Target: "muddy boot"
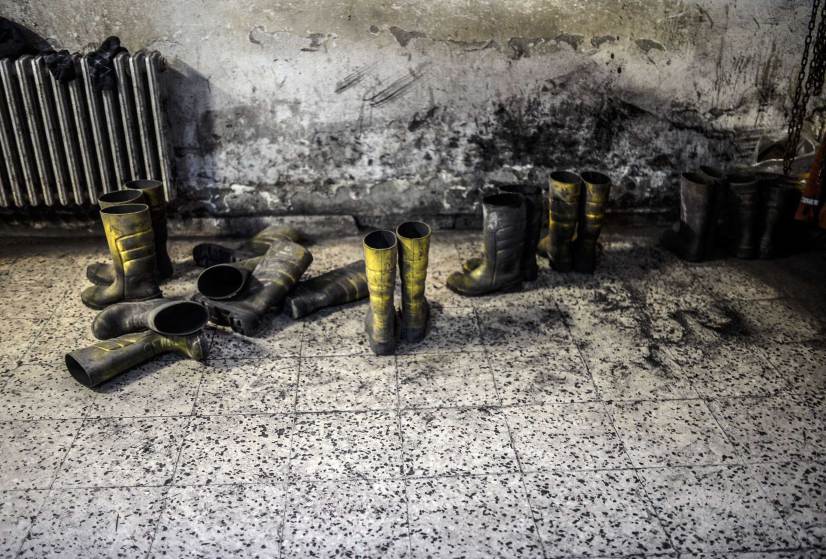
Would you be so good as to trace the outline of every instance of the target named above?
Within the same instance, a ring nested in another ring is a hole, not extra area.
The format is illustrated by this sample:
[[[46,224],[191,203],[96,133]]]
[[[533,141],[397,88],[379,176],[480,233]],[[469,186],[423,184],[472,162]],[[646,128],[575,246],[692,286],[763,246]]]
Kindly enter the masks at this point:
[[[303,246],[283,238],[275,239],[263,256],[231,264],[219,264],[206,269],[200,275],[197,281],[197,292],[192,299],[208,307],[211,322],[218,325],[229,326],[236,332],[249,336],[254,335],[262,325],[265,314],[271,310],[278,310],[288,294],[312,262],[312,256]]]
[[[431,233],[431,229],[427,224],[420,222],[405,222],[397,227],[396,235],[400,249],[399,262],[402,301],[401,310],[401,336],[406,342],[415,343],[423,339],[427,329],[430,312],[429,304],[425,296],[425,289]]]
[[[548,253],[550,262],[553,269],[560,272],[570,272],[573,268],[573,256],[572,243],[576,229],[582,180],[577,174],[565,171],[558,171],[551,174],[549,188],[549,242]]]
[[[725,173],[719,168],[704,165],[699,167],[699,173],[714,183],[714,188],[712,198],[711,213],[709,229],[706,239],[706,245],[704,250],[706,258],[713,257],[719,248],[725,245],[727,217],[727,183]]]
[[[499,191],[503,193],[510,193],[521,194],[525,199],[526,211],[525,242],[521,265],[524,281],[535,281],[538,276],[538,268],[536,260],[542,225],[542,221],[545,215],[543,207],[542,190],[539,185],[524,183],[508,184],[499,186]],[[469,272],[481,265],[483,258],[476,257],[467,260],[463,265],[463,272]]]
[[[525,204],[523,195],[510,193],[504,193],[486,196],[483,201],[483,255],[481,265],[468,272],[455,272],[449,276],[446,283],[448,288],[462,296],[479,296],[498,291],[511,291],[519,289],[523,280],[522,269],[522,260],[525,238]]]
[[[91,308],[99,310],[115,303],[126,301],[141,301],[157,298],[161,296],[155,271],[155,246],[148,205],[143,204],[127,204],[109,207],[100,211],[106,237],[112,259],[115,276],[111,284],[104,286],[91,286],[83,290],[81,297],[84,304]]]
[[[665,232],[660,240],[663,247],[673,252],[682,259],[689,261],[696,262],[703,259],[707,242],[707,237],[711,223],[711,214],[715,185],[711,179],[699,173],[690,172],[682,174],[680,188],[680,221],[677,231],[672,229]]]
[[[180,322],[185,323],[195,322],[199,317],[203,316],[208,319],[207,309],[199,303],[190,301],[159,298],[141,302],[125,302],[109,306],[98,314],[93,321],[92,328],[93,335],[98,339],[110,339],[124,334],[143,331],[152,327],[156,332],[166,335],[187,335],[194,332],[181,332],[176,325]]]
[[[133,204],[145,204],[146,201],[142,191],[135,189],[124,189],[102,194],[98,199],[99,208],[102,210],[116,205]],[[113,273],[112,264],[99,262],[88,265],[86,269],[86,276],[89,281],[96,285],[107,285],[113,282]]]
[[[94,387],[161,354],[174,352],[194,360],[201,361],[207,357],[208,345],[203,329],[207,322],[207,312],[203,307],[196,309],[191,302],[177,301],[158,306],[147,318],[148,330],[127,334],[108,340],[100,341],[89,347],[68,353],[65,357],[65,362],[70,373],[77,381],[88,387]]]
[[[760,195],[759,184],[754,175],[742,174],[735,174],[728,177],[729,195],[729,211],[731,218],[732,232],[731,236],[733,252],[737,258],[748,259],[757,258],[759,246],[760,206]]]
[[[394,295],[398,250],[397,239],[393,231],[379,230],[365,236],[363,242],[369,294],[369,307],[365,320],[365,328],[370,346],[376,355],[389,355],[394,353],[399,331],[398,321],[394,305]]]
[[[765,215],[763,221],[763,228],[759,245],[759,258],[764,259],[774,258],[786,254],[790,243],[791,230],[794,218],[794,214],[799,198],[799,192],[792,184],[793,179],[780,175],[762,176]]]
[[[263,255],[272,243],[275,238],[284,238],[300,244],[303,242],[303,237],[299,231],[290,227],[273,225],[264,229],[251,238],[241,244],[236,248],[231,248],[215,243],[200,243],[193,248],[193,260],[198,267],[208,267],[219,264],[236,262]]]
[[[594,274],[596,263],[597,241],[604,222],[606,208],[610,193],[611,182],[609,177],[601,173],[588,171],[582,174],[583,186],[580,196],[580,208],[578,221],[577,238],[574,244],[574,271],[582,273]]]
[[[360,300],[368,296],[367,278],[364,261],[360,260],[305,281],[299,282],[294,289],[287,297],[285,301],[286,312],[294,319],[298,319],[326,307],[341,305]]]
[[[158,278],[162,281],[171,277],[173,272],[173,268],[167,249],[167,239],[166,204],[162,182],[154,180],[133,180],[125,183],[123,190],[106,194],[99,199],[100,207],[104,210],[104,199],[111,195],[117,196],[117,193],[138,191],[142,193],[141,203],[149,205],[154,236]],[[113,282],[114,277],[111,265],[102,263],[87,266],[87,279],[97,285],[107,285]],[[119,195],[125,197],[129,195]]]

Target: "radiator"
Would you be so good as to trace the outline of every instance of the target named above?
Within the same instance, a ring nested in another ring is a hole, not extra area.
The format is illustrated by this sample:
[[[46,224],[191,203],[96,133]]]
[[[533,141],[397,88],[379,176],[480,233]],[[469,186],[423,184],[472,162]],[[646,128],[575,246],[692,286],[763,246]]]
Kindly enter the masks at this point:
[[[155,178],[163,182],[168,200],[174,197],[168,148],[158,75],[165,65],[158,52],[140,51],[135,53],[117,55],[114,61],[117,79],[117,91],[96,91],[93,87],[87,56],[75,55],[80,72],[74,80],[62,83],[53,78],[41,56],[24,56],[14,60],[0,58],[0,207],[54,206],[95,205],[100,194],[119,189],[126,180]]]

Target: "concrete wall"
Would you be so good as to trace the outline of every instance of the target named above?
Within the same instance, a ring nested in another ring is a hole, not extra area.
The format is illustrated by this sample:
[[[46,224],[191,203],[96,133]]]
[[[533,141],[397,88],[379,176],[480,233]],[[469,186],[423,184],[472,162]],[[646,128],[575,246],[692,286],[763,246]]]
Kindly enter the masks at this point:
[[[481,187],[497,176],[542,179],[553,168],[606,170],[616,181],[612,196],[614,208],[660,208],[674,202],[676,172],[703,162],[729,163],[745,153],[758,133],[783,129],[792,75],[799,60],[809,7],[800,0],[389,0],[60,0],[10,0],[4,14],[68,49],[88,49],[108,35],[117,34],[129,49],[159,49],[168,59],[169,108],[182,211],[194,214],[352,213],[366,221],[383,214],[455,215],[476,211]]]

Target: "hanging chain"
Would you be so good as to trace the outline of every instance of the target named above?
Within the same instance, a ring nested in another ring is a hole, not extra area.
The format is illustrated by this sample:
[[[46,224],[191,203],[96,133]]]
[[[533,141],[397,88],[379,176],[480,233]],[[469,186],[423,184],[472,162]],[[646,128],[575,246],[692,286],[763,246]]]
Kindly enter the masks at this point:
[[[826,69],[826,2],[821,8],[821,0],[813,0],[812,12],[808,26],[798,78],[794,92],[792,108],[789,122],[788,137],[785,149],[783,169],[785,174],[789,174],[793,160],[796,156],[802,128],[806,113],[809,100],[812,94],[819,95],[822,91]],[[813,37],[815,37],[814,50],[811,49]],[[809,61],[810,50],[812,53],[812,61],[810,66]],[[820,21],[815,32],[819,11]]]

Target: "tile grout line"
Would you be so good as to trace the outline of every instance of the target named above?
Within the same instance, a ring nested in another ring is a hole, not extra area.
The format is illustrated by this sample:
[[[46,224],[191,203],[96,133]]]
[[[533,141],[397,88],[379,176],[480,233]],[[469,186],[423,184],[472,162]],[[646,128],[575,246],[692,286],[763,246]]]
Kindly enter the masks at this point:
[[[642,489],[642,494],[662,531],[666,537],[671,548],[675,553],[679,553],[674,544],[672,535],[665,525],[662,518],[653,504],[653,500],[649,494],[645,485],[641,480],[638,471],[625,443],[618,430],[613,416],[613,412],[608,408],[608,403],[603,399],[598,387],[593,379],[589,364],[582,354],[581,348],[576,344],[574,344],[581,360],[588,374],[591,378],[603,409],[603,413],[607,416],[617,440],[620,444],[627,460],[632,469],[632,474]]]
[[[396,385],[396,400],[397,404],[396,409],[397,421],[400,443],[401,473],[403,478],[402,482],[405,494],[405,505],[406,517],[408,552],[408,556],[412,559],[413,555],[412,535],[410,513],[410,497],[409,480],[405,477],[406,459],[404,440],[404,433],[402,423],[402,412],[400,394],[400,381],[398,361],[398,356],[394,354],[394,365]]]
[[[525,501],[527,505],[534,528],[536,536],[543,558],[547,559],[548,557],[543,536],[540,530],[539,523],[537,520],[537,515],[542,518],[541,512],[533,505],[527,485],[525,477],[525,472],[518,453],[511,428],[506,413],[502,413],[502,415],[508,435],[508,441],[518,469],[520,484],[524,493]],[[487,344],[482,341],[483,353],[487,362],[496,395],[500,405],[502,404],[502,398],[498,385],[494,369],[490,364],[490,357]],[[475,319],[481,333],[481,325],[478,312],[474,309]]]
[[[182,430],[183,436],[178,451],[173,469],[170,476],[170,481],[158,487],[165,488],[160,509],[148,548],[145,557],[150,557],[152,548],[156,540],[157,534],[164,516],[166,512],[169,496],[172,490],[179,465],[180,459],[188,437],[190,427],[195,417],[194,415],[190,415],[186,424]]]
[[[288,445],[288,450],[283,482],[281,482],[283,489],[283,510],[281,513],[281,523],[279,527],[278,540],[278,554],[279,558],[284,558],[284,552],[285,536],[288,512],[291,507],[291,487],[294,482],[290,475],[292,463],[293,447],[297,429],[298,415],[297,410],[300,391],[302,363],[304,359],[303,354],[306,326],[306,322],[302,321],[301,330],[301,336],[299,346],[299,356],[297,360],[296,373],[292,410],[289,414],[292,420]]]

